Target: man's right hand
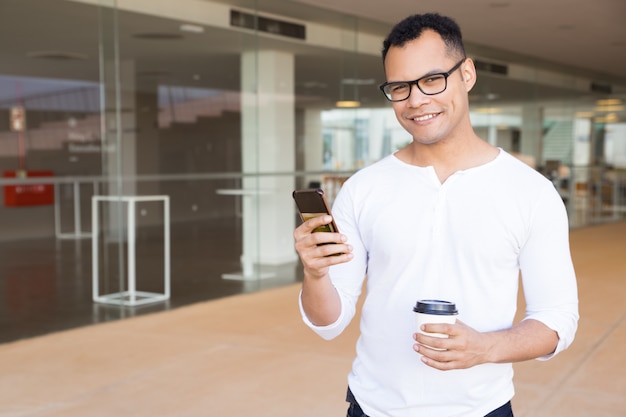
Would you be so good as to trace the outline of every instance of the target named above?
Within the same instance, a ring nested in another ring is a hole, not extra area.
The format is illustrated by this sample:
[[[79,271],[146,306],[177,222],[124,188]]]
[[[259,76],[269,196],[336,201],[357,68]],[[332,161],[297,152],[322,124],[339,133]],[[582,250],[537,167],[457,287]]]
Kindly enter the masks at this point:
[[[329,214],[323,216],[315,217],[304,222],[294,230],[295,248],[303,264],[304,268],[305,278],[314,278],[319,279],[327,276],[329,267],[338,264],[346,262],[352,259],[352,247],[346,243],[348,238],[340,233],[324,232],[312,232],[317,228],[323,225],[329,224],[333,219]]]
[[[336,289],[330,280],[329,271],[330,266],[350,261],[353,257],[351,245],[346,244],[347,237],[339,233],[325,232],[313,232],[316,228],[330,223],[333,218],[329,215],[324,215],[307,220],[294,230],[295,248],[304,266],[304,277],[301,296],[302,306],[307,317],[314,325],[321,326],[329,325],[337,320],[341,311],[341,302]]]

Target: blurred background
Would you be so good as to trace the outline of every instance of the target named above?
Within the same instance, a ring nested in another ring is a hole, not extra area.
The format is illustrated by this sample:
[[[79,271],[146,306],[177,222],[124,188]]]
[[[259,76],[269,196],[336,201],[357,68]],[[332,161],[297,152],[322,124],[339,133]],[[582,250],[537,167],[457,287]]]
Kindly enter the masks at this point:
[[[231,295],[287,285],[301,279],[291,233],[299,222],[290,193],[295,188],[322,187],[331,201],[349,175],[407,144],[412,139],[402,130],[377,86],[385,81],[380,54],[382,41],[392,25],[409,14],[436,11],[456,19],[463,30],[468,54],[478,67],[478,82],[470,95],[472,121],[480,137],[512,153],[551,179],[563,198],[573,228],[624,220],[626,211],[626,4],[622,0],[574,1],[560,0],[450,1],[254,0],[0,0],[0,165],[3,200],[0,213],[0,343],[84,325],[123,318]]]

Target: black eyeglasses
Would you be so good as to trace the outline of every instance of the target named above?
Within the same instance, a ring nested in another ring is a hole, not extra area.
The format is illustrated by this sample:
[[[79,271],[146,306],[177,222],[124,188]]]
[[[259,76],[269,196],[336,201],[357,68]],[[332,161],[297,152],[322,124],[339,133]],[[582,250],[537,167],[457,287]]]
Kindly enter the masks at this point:
[[[409,98],[413,85],[417,85],[418,89],[425,95],[434,95],[442,93],[447,87],[447,78],[456,70],[457,70],[466,59],[466,56],[453,67],[453,68],[446,72],[430,74],[413,81],[386,82],[379,86],[380,89],[388,100],[392,102],[396,102],[405,100]]]

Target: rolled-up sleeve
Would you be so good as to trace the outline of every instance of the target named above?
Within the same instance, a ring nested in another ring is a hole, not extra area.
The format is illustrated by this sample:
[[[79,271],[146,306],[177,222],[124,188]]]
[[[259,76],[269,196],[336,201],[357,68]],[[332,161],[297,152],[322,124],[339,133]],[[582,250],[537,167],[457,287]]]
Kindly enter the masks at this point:
[[[527,239],[520,252],[520,266],[526,303],[526,314],[524,320],[533,319],[541,322],[558,334],[559,342],[552,354],[537,358],[541,360],[547,360],[569,347],[574,339],[579,319],[577,283],[569,245],[569,227],[564,204],[556,191],[547,190],[538,203]]]
[[[350,322],[355,313],[346,312],[346,304],[342,299],[341,306],[341,314],[335,322],[325,326],[318,326],[312,323],[308,318],[304,310],[302,303],[302,292],[300,292],[299,302],[299,306],[303,321],[309,327],[317,334],[325,340],[330,340],[340,335]]]
[[[324,326],[317,326],[308,319],[302,305],[302,290],[298,299],[303,322],[322,338],[329,340],[334,338],[341,334],[355,316],[357,303],[360,296],[367,269],[367,252],[359,234],[349,194],[344,187],[339,193],[332,207],[333,216],[340,232],[348,237],[348,242],[353,248],[353,258],[348,262],[330,267],[329,274],[341,301],[341,311],[339,317],[334,323]]]

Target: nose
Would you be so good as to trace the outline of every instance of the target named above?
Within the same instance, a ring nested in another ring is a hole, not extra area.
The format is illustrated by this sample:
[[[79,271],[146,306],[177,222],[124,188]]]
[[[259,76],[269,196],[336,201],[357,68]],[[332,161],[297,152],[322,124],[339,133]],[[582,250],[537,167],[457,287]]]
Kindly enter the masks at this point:
[[[418,87],[417,83],[412,83],[409,96],[407,99],[408,104],[412,107],[416,107],[422,104],[422,103],[430,101],[430,96],[423,93]]]

